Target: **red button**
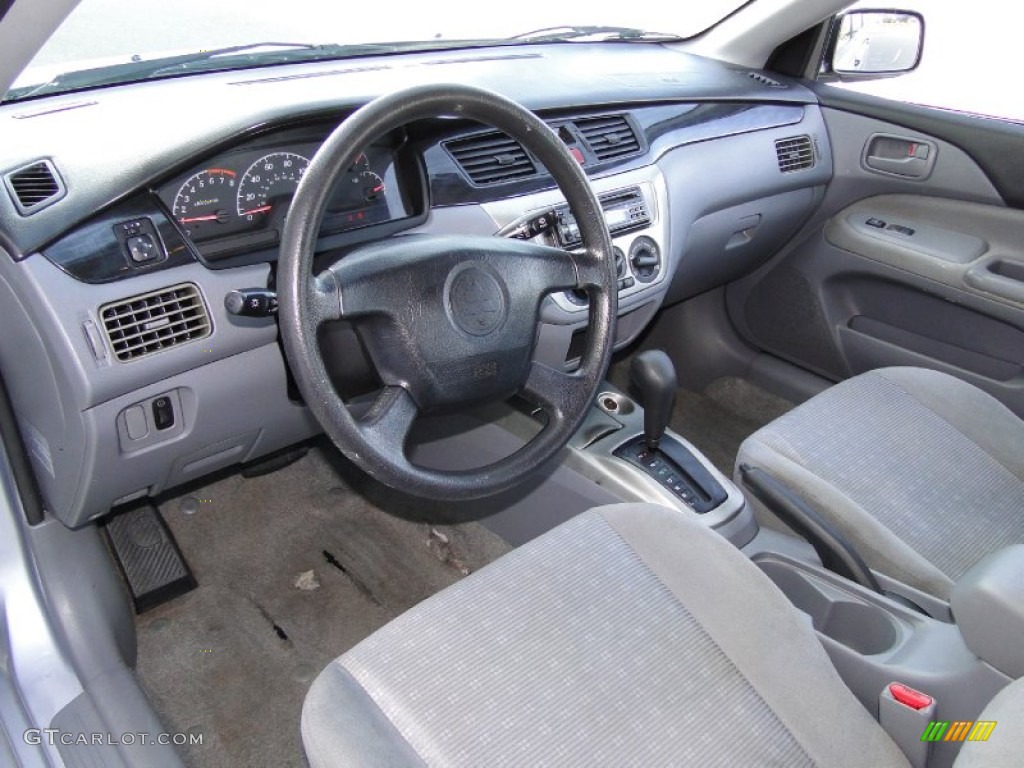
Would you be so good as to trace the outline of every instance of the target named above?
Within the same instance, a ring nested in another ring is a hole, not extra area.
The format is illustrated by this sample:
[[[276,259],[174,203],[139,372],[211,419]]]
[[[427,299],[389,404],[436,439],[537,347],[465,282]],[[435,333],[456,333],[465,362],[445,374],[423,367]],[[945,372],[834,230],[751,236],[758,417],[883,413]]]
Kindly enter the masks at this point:
[[[577,162],[578,164],[583,165],[585,161],[584,155],[578,148],[574,147],[570,147],[569,151],[572,156]]]
[[[921,710],[930,706],[933,702],[933,698],[903,684],[897,683],[893,683],[889,685],[889,692],[895,700],[904,705],[916,710]]]

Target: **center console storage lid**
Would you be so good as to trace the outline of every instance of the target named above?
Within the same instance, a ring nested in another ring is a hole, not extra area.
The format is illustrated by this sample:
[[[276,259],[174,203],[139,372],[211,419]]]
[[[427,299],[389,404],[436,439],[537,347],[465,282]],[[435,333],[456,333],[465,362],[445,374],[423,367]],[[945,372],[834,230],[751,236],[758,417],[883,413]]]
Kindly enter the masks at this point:
[[[1020,642],[1024,634],[1024,544],[1017,544],[988,555],[964,574],[954,587],[951,597],[951,609],[967,645],[980,658],[1012,678],[1024,677],[1024,645]]]

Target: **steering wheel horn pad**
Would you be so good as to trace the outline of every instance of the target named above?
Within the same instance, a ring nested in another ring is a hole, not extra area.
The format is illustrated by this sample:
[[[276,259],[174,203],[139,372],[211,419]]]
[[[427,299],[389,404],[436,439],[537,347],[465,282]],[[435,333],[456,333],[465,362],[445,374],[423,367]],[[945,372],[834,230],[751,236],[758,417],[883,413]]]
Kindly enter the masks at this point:
[[[446,303],[452,322],[456,327],[473,336],[486,336],[498,329],[508,317],[507,289],[492,273],[472,263],[453,270],[446,284]]]
[[[616,310],[615,274],[610,237],[598,202],[581,169],[558,137],[532,113],[499,95],[472,86],[420,86],[377,99],[347,118],[316,153],[297,189],[284,226],[278,270],[279,319],[286,355],[307,405],[340,450],[373,477],[412,494],[437,499],[478,498],[514,486],[559,452],[585,417],[603,379],[612,348]],[[354,249],[315,277],[311,274],[316,240],[331,189],[351,160],[373,140],[410,121],[446,115],[475,119],[512,135],[540,160],[558,184],[580,226],[584,249],[575,253],[531,242],[494,237],[414,234],[389,238]],[[546,427],[520,450],[489,466],[457,471],[433,470],[410,463],[403,448],[416,414],[508,397],[518,392],[538,403],[548,415]],[[331,386],[319,349],[316,331],[322,323],[341,318],[352,320],[384,387],[368,413],[357,420]],[[590,324],[580,368],[571,374],[532,361],[541,303],[551,291],[583,289],[590,298]]]

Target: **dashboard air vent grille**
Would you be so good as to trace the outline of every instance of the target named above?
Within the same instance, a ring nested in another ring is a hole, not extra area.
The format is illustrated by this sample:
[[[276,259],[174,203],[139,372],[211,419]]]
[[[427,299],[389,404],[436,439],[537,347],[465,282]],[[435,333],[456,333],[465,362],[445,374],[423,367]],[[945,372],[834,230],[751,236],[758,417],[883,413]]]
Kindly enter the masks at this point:
[[[64,196],[65,188],[53,164],[48,160],[40,160],[11,172],[5,176],[5,181],[12,199],[21,215],[28,216],[56,202]]]
[[[605,161],[619,158],[638,153],[641,149],[640,143],[632,126],[624,115],[610,115],[597,117],[576,119],[574,122],[593,152],[598,161]]]
[[[780,82],[762,73],[754,71],[747,72],[748,77],[763,85],[773,88],[782,89],[786,88],[787,86]]]
[[[505,134],[492,132],[446,142],[444,146],[475,184],[488,184],[536,176],[537,170],[531,158],[517,141]]]
[[[141,358],[181,344],[207,337],[213,331],[206,306],[197,286],[191,283],[183,284],[140,295],[104,305],[100,309],[100,316],[117,360],[127,362]]]
[[[787,173],[797,171],[813,167],[815,163],[814,153],[810,136],[804,135],[800,136],[777,140],[775,144],[780,172]]]

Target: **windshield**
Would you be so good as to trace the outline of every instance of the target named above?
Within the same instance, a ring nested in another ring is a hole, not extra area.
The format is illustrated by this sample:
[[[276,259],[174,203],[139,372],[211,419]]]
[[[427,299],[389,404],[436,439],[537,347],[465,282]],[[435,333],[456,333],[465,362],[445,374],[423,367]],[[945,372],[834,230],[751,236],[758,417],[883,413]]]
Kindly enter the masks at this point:
[[[338,58],[406,50],[427,50],[495,44],[523,45],[562,40],[578,42],[613,40],[621,42],[662,41],[698,35],[744,4],[747,0],[707,0],[685,3],[632,3],[619,0],[514,0],[503,7],[477,0],[400,0],[385,4],[354,5],[331,0],[213,0],[82,0],[22,73],[4,100],[11,100],[96,86],[212,69],[231,69],[311,59]],[[152,64],[174,56],[168,67]]]

